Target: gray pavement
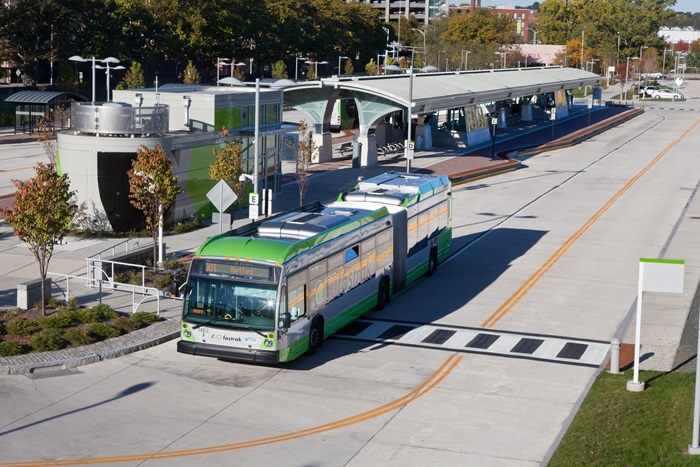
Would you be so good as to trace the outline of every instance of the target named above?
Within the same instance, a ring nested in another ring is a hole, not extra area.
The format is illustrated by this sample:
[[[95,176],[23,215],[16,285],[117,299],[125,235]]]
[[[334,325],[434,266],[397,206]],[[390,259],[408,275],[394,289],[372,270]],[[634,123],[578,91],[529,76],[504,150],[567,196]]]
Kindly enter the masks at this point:
[[[81,348],[12,357],[0,358],[0,374],[24,374],[46,367],[74,367],[101,360],[116,357],[160,343],[178,336],[181,301],[174,298],[163,297],[158,302],[152,298],[139,302],[137,310],[159,312],[165,321],[135,333]],[[86,287],[83,278],[86,273],[86,257],[111,249],[122,243],[123,239],[95,239],[67,238],[63,245],[58,245],[48,270],[65,276],[54,276],[53,296],[61,297],[67,294],[78,299],[82,305],[91,306],[101,300],[121,312],[131,312],[142,297],[133,297],[131,292],[102,290]],[[406,162],[400,158],[386,160],[376,167],[352,168],[349,160],[340,158],[331,163],[321,164],[314,171],[306,200],[316,199],[323,202],[333,200],[340,191],[350,189],[360,177],[367,178],[389,170],[406,171]],[[29,251],[15,238],[6,222],[0,220],[0,250],[5,266],[0,272],[0,310],[16,309],[16,287],[18,283],[38,277],[38,266]],[[167,257],[178,257],[192,253],[206,239],[219,233],[219,225],[208,225],[196,231],[166,237]],[[460,159],[465,150],[433,150],[418,152],[411,165],[413,171],[428,170],[448,161]],[[293,208],[298,205],[298,192],[294,181],[284,184],[281,195],[273,201],[273,209],[277,212]],[[521,138],[526,134],[521,128],[499,133],[502,140]],[[671,361],[675,360],[675,352],[678,342],[674,341],[666,350]],[[234,228],[250,222],[239,211]],[[12,134],[13,129],[0,128],[0,140]],[[475,165],[488,166],[495,162],[482,157]],[[548,125],[548,121],[538,125],[530,125],[529,132]],[[15,144],[0,146],[0,154],[11,149]],[[686,316],[690,302],[682,304]],[[700,212],[700,202],[697,207]]]

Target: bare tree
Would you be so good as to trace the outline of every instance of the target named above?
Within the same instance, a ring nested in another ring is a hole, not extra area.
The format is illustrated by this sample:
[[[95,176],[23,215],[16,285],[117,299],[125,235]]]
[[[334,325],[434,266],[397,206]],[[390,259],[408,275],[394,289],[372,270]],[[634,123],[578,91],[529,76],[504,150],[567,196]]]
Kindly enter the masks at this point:
[[[313,139],[313,132],[309,130],[309,126],[305,119],[299,123],[298,131],[299,135],[299,139],[296,145],[292,143],[289,146],[292,151],[294,151],[296,166],[295,172],[299,193],[299,203],[302,207],[304,196],[308,191],[310,183],[308,179],[309,175],[309,168],[311,164],[312,156],[317,149],[317,146]]]

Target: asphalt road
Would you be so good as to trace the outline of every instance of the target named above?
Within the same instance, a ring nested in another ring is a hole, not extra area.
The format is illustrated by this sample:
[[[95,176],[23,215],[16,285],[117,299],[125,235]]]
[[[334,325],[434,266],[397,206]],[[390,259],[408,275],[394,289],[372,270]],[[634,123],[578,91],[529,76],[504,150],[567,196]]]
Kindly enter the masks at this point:
[[[588,347],[626,334],[637,293],[638,261],[641,257],[673,257],[687,260],[686,291],[679,297],[653,297],[645,301],[645,369],[671,367],[697,283],[700,257],[692,229],[685,228],[700,211],[695,199],[700,172],[691,149],[700,145],[699,123],[695,98],[683,103],[659,103],[657,108],[585,143],[529,158],[525,169],[453,188],[454,255],[435,274],[396,296],[383,312],[367,315],[371,325],[400,325],[413,328],[409,334],[386,342],[332,337],[318,354],[278,367],[259,367],[177,354],[174,342],[62,374],[0,377],[0,465],[36,460],[39,465],[78,465],[94,459],[124,465],[207,465],[394,466],[454,465],[533,466],[545,462],[599,368],[568,356],[563,362],[548,354],[557,339]],[[518,345],[486,349],[466,348],[470,333],[493,335],[502,341],[518,335]],[[443,336],[455,331],[448,340],[435,339],[436,326]],[[65,464],[53,464],[49,459],[66,459]]]

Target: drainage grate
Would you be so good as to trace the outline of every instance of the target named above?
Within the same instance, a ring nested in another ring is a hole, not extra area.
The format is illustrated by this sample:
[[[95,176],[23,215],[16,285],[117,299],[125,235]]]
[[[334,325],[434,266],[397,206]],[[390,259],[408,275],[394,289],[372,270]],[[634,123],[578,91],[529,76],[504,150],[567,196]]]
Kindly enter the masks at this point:
[[[26,376],[31,379],[42,379],[63,376],[81,374],[85,373],[80,370],[75,368],[66,368],[56,366],[52,367],[37,368],[33,369],[31,373],[27,374]]]

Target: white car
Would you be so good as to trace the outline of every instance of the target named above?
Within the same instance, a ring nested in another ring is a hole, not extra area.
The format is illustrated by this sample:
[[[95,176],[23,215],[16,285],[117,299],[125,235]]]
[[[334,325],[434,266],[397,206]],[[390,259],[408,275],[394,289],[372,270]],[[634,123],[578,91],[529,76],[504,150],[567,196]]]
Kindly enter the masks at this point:
[[[680,100],[685,98],[680,92],[674,91],[667,89],[660,89],[652,92],[651,97],[655,99],[665,99]]]

